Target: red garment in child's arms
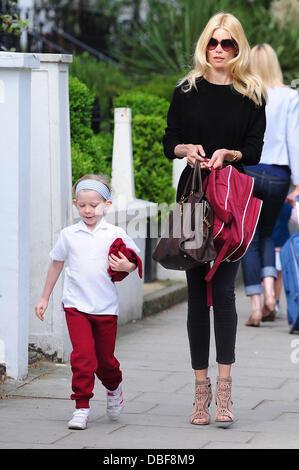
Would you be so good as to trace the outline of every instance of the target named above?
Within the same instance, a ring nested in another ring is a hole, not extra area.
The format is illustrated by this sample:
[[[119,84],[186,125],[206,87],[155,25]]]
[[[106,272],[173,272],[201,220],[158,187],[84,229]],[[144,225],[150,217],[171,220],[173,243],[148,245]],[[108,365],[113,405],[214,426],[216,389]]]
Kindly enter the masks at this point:
[[[121,238],[116,238],[110,247],[108,257],[112,254],[118,256],[118,252],[123,253],[129,261],[137,264],[139,277],[142,278],[142,262],[140,258],[133,249],[128,248]],[[108,273],[111,277],[112,282],[116,282],[122,280],[130,273],[122,271],[117,272],[112,270],[112,269],[109,265]]]

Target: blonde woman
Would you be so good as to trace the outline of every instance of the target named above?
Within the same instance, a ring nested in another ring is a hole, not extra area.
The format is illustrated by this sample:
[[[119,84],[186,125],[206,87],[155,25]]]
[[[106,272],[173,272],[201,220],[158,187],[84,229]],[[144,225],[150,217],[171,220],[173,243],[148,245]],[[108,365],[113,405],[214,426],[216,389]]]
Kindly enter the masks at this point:
[[[245,288],[245,292],[251,299],[252,313],[245,325],[251,326],[259,326],[260,321],[273,321],[275,317],[275,306],[274,285],[277,275],[275,261],[275,249],[272,234],[275,223],[289,190],[291,177],[296,189],[288,197],[288,201],[294,206],[295,195],[299,193],[299,168],[298,147],[299,125],[299,101],[297,91],[284,85],[281,69],[276,53],[269,44],[261,44],[254,47],[251,52],[251,63],[252,69],[260,78],[267,88],[266,120],[267,124],[264,139],[264,145],[259,165],[252,167],[246,167],[246,173],[255,178],[255,195],[264,201],[258,226],[253,240],[245,256],[242,260],[242,265]],[[264,296],[264,304],[262,307],[262,292]]]
[[[167,126],[163,140],[165,156],[171,159],[185,157],[187,165],[181,176],[178,186],[177,198],[179,198],[195,160],[200,160],[202,168],[221,169],[226,162],[233,164],[240,172],[244,172],[243,165],[256,165],[259,161],[262,149],[265,126],[265,113],[264,90],[260,80],[250,72],[249,60],[250,48],[242,27],[237,18],[230,14],[220,13],[211,18],[199,38],[196,47],[194,57],[194,67],[187,76],[180,80],[174,91],[168,114]],[[239,263],[229,263],[223,262],[212,280],[214,307],[214,325],[218,371],[215,396],[216,401],[215,422],[222,427],[233,423],[233,416],[231,396],[231,367],[235,360],[235,345],[237,325],[234,285]],[[187,271],[188,295],[188,311],[187,328],[190,346],[191,362],[195,375],[195,396],[193,409],[189,419],[192,424],[205,425],[210,422],[209,406],[212,398],[211,385],[208,375],[210,332],[210,316],[206,297],[205,268],[200,267]],[[209,163],[204,163],[204,157],[209,159]]]

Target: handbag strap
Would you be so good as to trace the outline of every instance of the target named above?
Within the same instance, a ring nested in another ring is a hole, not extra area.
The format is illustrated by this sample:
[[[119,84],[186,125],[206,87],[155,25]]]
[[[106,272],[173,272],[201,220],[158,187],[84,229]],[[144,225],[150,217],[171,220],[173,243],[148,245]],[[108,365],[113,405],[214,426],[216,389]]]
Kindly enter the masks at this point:
[[[202,178],[201,174],[200,161],[198,160],[196,160],[193,173],[192,184],[192,191],[197,192],[202,192]]]
[[[200,165],[200,161],[196,160],[194,168],[192,168],[187,180],[183,193],[181,197],[181,201],[182,201],[191,194],[195,192],[201,192],[203,191],[202,186],[202,178]]]

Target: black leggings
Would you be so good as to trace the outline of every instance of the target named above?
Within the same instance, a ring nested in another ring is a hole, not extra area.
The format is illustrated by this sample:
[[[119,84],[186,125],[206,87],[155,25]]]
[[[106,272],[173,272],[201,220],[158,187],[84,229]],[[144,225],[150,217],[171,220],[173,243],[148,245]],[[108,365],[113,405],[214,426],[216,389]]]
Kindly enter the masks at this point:
[[[239,262],[222,262],[213,277],[212,282],[214,321],[214,326],[216,350],[216,362],[222,364],[231,364],[235,362],[235,348],[237,325],[237,315],[235,305],[235,289],[234,285],[239,265]],[[194,370],[208,369],[209,361],[210,335],[210,309],[207,305],[206,282],[204,279],[206,270],[205,266],[201,266],[186,271],[188,290],[188,309],[187,328],[189,340],[191,356],[191,363]]]

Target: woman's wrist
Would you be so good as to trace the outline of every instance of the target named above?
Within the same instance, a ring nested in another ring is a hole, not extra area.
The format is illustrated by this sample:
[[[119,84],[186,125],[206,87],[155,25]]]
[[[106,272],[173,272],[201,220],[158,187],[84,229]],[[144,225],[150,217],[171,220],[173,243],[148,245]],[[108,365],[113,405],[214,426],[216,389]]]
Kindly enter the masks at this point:
[[[237,162],[242,158],[242,153],[240,151],[236,150],[230,150],[230,160],[228,161],[232,162],[230,163]]]
[[[187,156],[188,146],[187,144],[177,144],[174,149],[174,153],[177,158],[185,158]]]
[[[234,150],[227,150],[226,154],[224,159],[225,165],[238,162],[242,157],[242,153],[240,151]]]

